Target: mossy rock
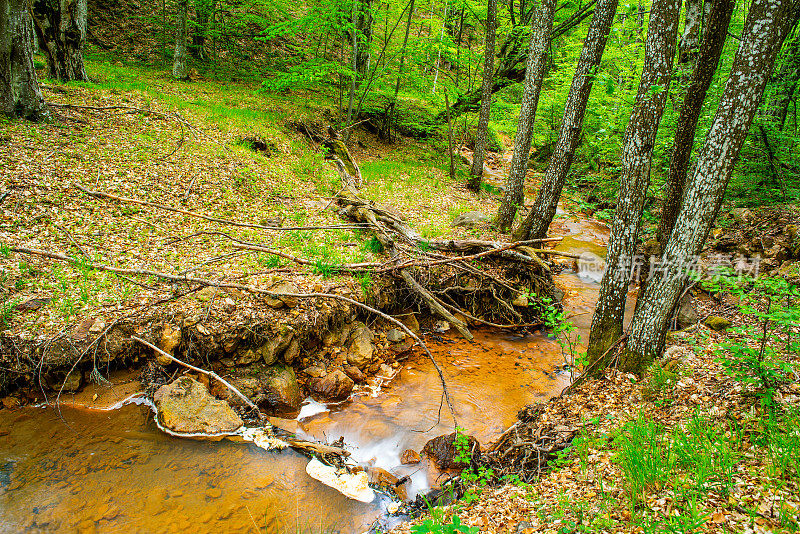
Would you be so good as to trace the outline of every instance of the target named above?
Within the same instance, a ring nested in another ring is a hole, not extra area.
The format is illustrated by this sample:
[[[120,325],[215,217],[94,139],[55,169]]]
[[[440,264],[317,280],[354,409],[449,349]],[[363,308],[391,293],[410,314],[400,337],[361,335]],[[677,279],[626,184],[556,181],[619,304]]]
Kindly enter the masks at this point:
[[[716,331],[723,331],[730,327],[732,323],[729,319],[717,316],[710,316],[704,320],[703,324],[709,328]]]

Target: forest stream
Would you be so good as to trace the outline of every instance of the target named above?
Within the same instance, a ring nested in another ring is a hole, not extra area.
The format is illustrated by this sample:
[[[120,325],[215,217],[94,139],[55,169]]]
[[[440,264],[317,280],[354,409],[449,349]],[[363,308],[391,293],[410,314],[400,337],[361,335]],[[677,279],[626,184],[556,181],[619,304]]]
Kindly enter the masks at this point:
[[[309,477],[304,470],[309,459],[293,451],[266,451],[253,444],[173,438],[159,430],[149,406],[123,401],[138,392],[135,374],[112,376],[115,387],[91,385],[78,395],[62,396],[59,408],[43,407],[0,412],[0,510],[0,530],[36,532],[153,532],[157,531],[294,532],[365,532],[380,516],[385,523],[389,497],[381,495],[369,505],[348,498]],[[401,466],[400,456],[405,449],[420,451],[429,439],[453,431],[453,420],[446,407],[440,405],[442,388],[432,364],[419,352],[404,362],[395,377],[378,391],[365,391],[340,404],[326,406],[309,400],[296,420],[283,422],[291,431],[329,443],[342,436],[357,463],[384,469],[399,477],[410,476],[406,488],[411,498],[436,484],[425,463]],[[442,367],[460,426],[485,445],[515,421],[518,409],[558,394],[571,380],[559,344],[542,332],[519,336],[501,330],[477,330],[471,343],[451,332],[425,338]],[[588,275],[566,268],[555,278],[564,295],[563,304],[582,339],[586,340],[599,284]],[[566,237],[557,247],[564,251],[603,253],[609,230],[604,225],[565,215],[554,222],[553,232]]]

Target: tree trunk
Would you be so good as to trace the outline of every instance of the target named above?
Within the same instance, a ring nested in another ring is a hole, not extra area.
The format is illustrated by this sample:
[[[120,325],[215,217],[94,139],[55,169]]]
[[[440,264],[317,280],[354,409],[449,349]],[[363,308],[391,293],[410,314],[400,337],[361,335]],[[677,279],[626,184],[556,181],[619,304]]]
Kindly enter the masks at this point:
[[[497,0],[488,0],[485,43],[484,64],[482,87],[481,107],[475,139],[471,176],[468,186],[469,190],[479,191],[482,179],[485,151],[488,140],[488,125],[490,117],[494,68],[496,13]]]
[[[359,47],[359,32],[357,28],[357,20],[359,8],[360,0],[354,0],[352,11],[352,20],[353,26],[352,37],[351,64],[351,79],[348,102],[348,108],[347,112],[346,125],[351,126],[353,107],[358,75]],[[345,135],[345,140],[348,141],[353,129],[349,129]]]
[[[389,105],[386,115],[386,122],[383,129],[379,133],[379,137],[386,140],[391,141],[391,129],[394,118],[394,114],[398,97],[406,59],[406,53],[411,23],[414,11],[415,0],[410,0],[409,11],[400,56],[400,60],[393,98]]]
[[[362,76],[368,72],[370,65],[370,47],[373,35],[373,18],[371,4],[371,0],[356,0],[356,8],[355,29],[358,36],[356,63],[356,70]]]
[[[192,34],[192,42],[190,48],[191,56],[196,59],[205,59],[204,48],[212,15],[216,8],[217,0],[199,0],[195,2],[195,9],[197,21],[196,25]]]
[[[39,88],[33,61],[33,26],[30,11],[31,5],[30,0],[0,0],[0,102],[3,114],[13,117],[20,117],[34,121],[49,120],[50,114]]]
[[[515,83],[523,82],[526,74],[527,48],[523,28],[518,26],[511,31],[499,52],[500,61],[493,78],[492,92],[495,93]],[[565,34],[594,13],[595,0],[590,0],[589,2],[579,7],[569,18],[551,30],[551,41]],[[452,105],[451,112],[454,118],[465,112],[478,111],[482,96],[482,88],[467,93],[459,97]],[[440,121],[445,121],[445,113],[441,112],[436,118]]]
[[[703,25],[703,0],[686,0],[685,5],[684,29],[680,39],[679,54],[679,63],[689,63],[693,61],[696,56],[698,48],[700,35],[700,30]],[[710,3],[712,2],[716,3],[716,0],[705,0]]]
[[[722,53],[735,2],[735,0],[716,0],[712,8],[689,85],[678,119],[671,157],[661,217],[656,237],[661,252],[675,224],[682,198],[698,121],[706,95],[711,83]]]
[[[583,46],[572,82],[559,132],[559,138],[555,147],[536,199],[532,209],[514,233],[514,238],[518,240],[544,238],[555,213],[562,189],[580,139],[583,120],[594,78],[594,74],[599,66],[618,4],[618,0],[600,0],[596,5],[596,10]]]
[[[514,152],[512,157],[511,166],[506,183],[506,190],[496,218],[496,224],[502,231],[506,231],[511,227],[518,208],[524,204],[524,182],[527,174],[533,127],[545,72],[555,7],[555,0],[541,0],[531,28],[531,40],[526,69],[526,76],[515,140]]]
[[[39,44],[47,59],[48,67],[48,77],[62,81],[87,81],[83,58],[83,48],[85,43],[87,31],[87,0],[35,0],[32,11]]]
[[[622,166],[617,204],[606,259],[606,269],[592,323],[587,353],[590,364],[601,357],[622,335],[624,313],[630,274],[631,260],[634,256],[639,235],[644,201],[649,185],[652,154],[656,136],[667,98],[671,77],[677,39],[677,31],[681,5],[681,0],[654,0],[651,9],[646,43],[644,64],[636,99],[623,141]]]
[[[773,118],[776,126],[781,132],[784,128],[789,107],[800,80],[800,32],[797,32],[783,53],[783,59],[778,70],[773,76],[770,82],[770,86],[776,86],[772,101],[768,104],[768,112]]]
[[[180,80],[184,80],[188,78],[187,45],[187,22],[188,0],[179,0],[177,4],[177,15],[176,40],[174,61],[172,73],[174,78]]]
[[[626,347],[621,356],[620,365],[624,371],[640,372],[663,351],[665,335],[671,312],[679,297],[684,277],[682,271],[691,265],[692,259],[699,253],[711,227],[718,206],[721,202],[738,154],[748,132],[782,42],[789,31],[793,17],[800,7],[795,0],[754,0],[749,10],[740,45],[714,119],[699,159],[687,188],[676,224],[661,259],[661,274],[650,281],[639,300]]]

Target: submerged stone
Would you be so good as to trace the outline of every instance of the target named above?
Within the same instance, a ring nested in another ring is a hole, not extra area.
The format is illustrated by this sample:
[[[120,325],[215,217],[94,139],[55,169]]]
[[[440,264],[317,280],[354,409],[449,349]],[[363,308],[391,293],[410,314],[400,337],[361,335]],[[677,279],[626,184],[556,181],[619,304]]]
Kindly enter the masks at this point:
[[[218,433],[233,432],[242,426],[243,422],[227,402],[213,398],[202,384],[195,380],[184,376],[158,389],[153,398],[157,411],[160,423],[166,428],[173,431],[183,433],[206,433],[213,434]]]
[[[347,399],[355,386],[353,380],[349,377],[340,369],[336,370],[321,378],[314,378],[309,383],[309,388],[324,400],[335,401]]]
[[[279,364],[271,367],[260,378],[262,388],[263,398],[268,410],[275,415],[284,415],[295,414],[300,410],[302,399],[299,386],[293,368]]]
[[[439,436],[428,441],[422,451],[435,465],[439,470],[458,469],[468,468],[468,464],[458,461],[459,452],[455,445],[456,437],[456,433]],[[466,436],[466,444],[467,450],[471,452],[471,457],[476,458],[480,456],[480,447],[478,442],[473,436]]]

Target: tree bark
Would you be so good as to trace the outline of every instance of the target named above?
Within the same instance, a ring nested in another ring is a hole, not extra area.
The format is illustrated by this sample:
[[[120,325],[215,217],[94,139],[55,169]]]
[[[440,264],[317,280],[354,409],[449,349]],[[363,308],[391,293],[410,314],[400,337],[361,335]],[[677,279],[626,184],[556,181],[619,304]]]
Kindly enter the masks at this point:
[[[779,49],[791,26],[791,22],[800,5],[796,0],[754,0],[749,10],[741,41],[713,122],[708,134],[699,160],[692,174],[675,227],[660,261],[668,271],[660,269],[661,274],[650,281],[638,302],[626,348],[621,355],[620,365],[625,371],[640,372],[663,351],[665,335],[672,309],[678,300],[683,282],[682,270],[689,266],[693,257],[699,253],[711,227],[717,208],[723,197],[739,151],[746,137],[760,101]]]
[[[503,231],[507,231],[511,226],[517,211],[524,201],[524,182],[527,174],[533,127],[545,72],[555,9],[555,0],[541,0],[532,24],[530,48],[529,47],[524,89],[515,139],[514,151],[506,184],[506,190],[496,218],[496,224]]]
[[[768,106],[768,112],[772,117],[778,130],[783,131],[789,107],[800,80],[800,32],[797,32],[785,48],[783,60],[780,64],[780,68],[774,74],[769,85],[776,87],[772,100]]]
[[[666,186],[665,196],[662,206],[662,213],[657,232],[656,239],[659,244],[659,251],[663,251],[664,246],[675,224],[684,190],[697,125],[704,101],[723,51],[729,24],[736,0],[716,0],[712,8],[686,95],[678,119]]]
[[[188,0],[179,0],[177,4],[177,17],[176,40],[174,60],[172,73],[174,78],[180,80],[184,80],[188,78],[187,46],[187,22]]]
[[[50,114],[39,88],[37,77],[33,62],[33,26],[30,14],[31,4],[30,0],[0,0],[0,102],[3,114],[13,117],[20,117],[34,121],[49,120]]]
[[[630,262],[636,251],[645,197],[649,186],[652,154],[658,129],[668,95],[677,40],[677,31],[681,5],[681,0],[654,0],[651,9],[645,49],[644,65],[636,98],[630,119],[625,132],[621,162],[620,189],[606,259],[606,269],[592,323],[587,353],[590,364],[607,353],[609,349],[622,335],[625,306],[630,275]]]
[[[482,179],[485,151],[488,140],[488,125],[490,117],[494,68],[496,17],[497,0],[488,0],[487,11],[483,79],[482,86],[481,108],[475,138],[471,176],[468,186],[470,190],[479,191]]]
[[[83,59],[83,50],[87,33],[87,0],[35,0],[32,12],[39,44],[47,59],[48,67],[48,77],[62,81],[88,81]]]
[[[691,63],[695,58],[698,50],[700,37],[700,30],[703,25],[703,0],[686,0],[685,6],[684,29],[680,39],[679,54],[679,63]],[[715,0],[705,0],[710,3],[712,2],[716,3]]]
[[[580,139],[583,120],[594,78],[594,74],[599,66],[618,4],[618,0],[600,0],[596,5],[596,9],[583,46],[572,82],[559,132],[559,137],[532,209],[514,233],[514,239],[519,240],[544,238],[555,213],[562,189]]]
[[[383,128],[379,133],[379,137],[391,141],[391,132],[392,124],[402,78],[406,59],[406,53],[411,23],[414,11],[415,0],[410,0],[408,18],[407,17],[405,32],[400,55],[400,60],[393,98],[389,105],[386,115],[386,123]]]
[[[190,48],[191,56],[196,59],[205,59],[205,54],[204,49],[212,16],[216,8],[217,0],[199,0],[195,2],[195,9],[197,22],[192,35],[192,42]]]
[[[525,77],[525,65],[527,61],[527,49],[525,37],[522,26],[515,26],[509,34],[499,52],[500,61],[495,71],[492,88],[492,92],[495,93],[515,83],[523,82]],[[590,0],[589,2],[581,6],[567,19],[554,28],[551,33],[551,41],[565,34],[594,13],[595,0]],[[463,113],[478,110],[482,95],[482,88],[467,93],[458,98],[451,108],[452,117],[456,118]],[[440,121],[445,121],[445,113],[441,112],[436,118]]]
[[[368,72],[370,65],[370,47],[373,35],[373,17],[372,13],[371,0],[356,0],[356,7],[355,29],[358,36],[356,63],[356,70],[362,76]]]

